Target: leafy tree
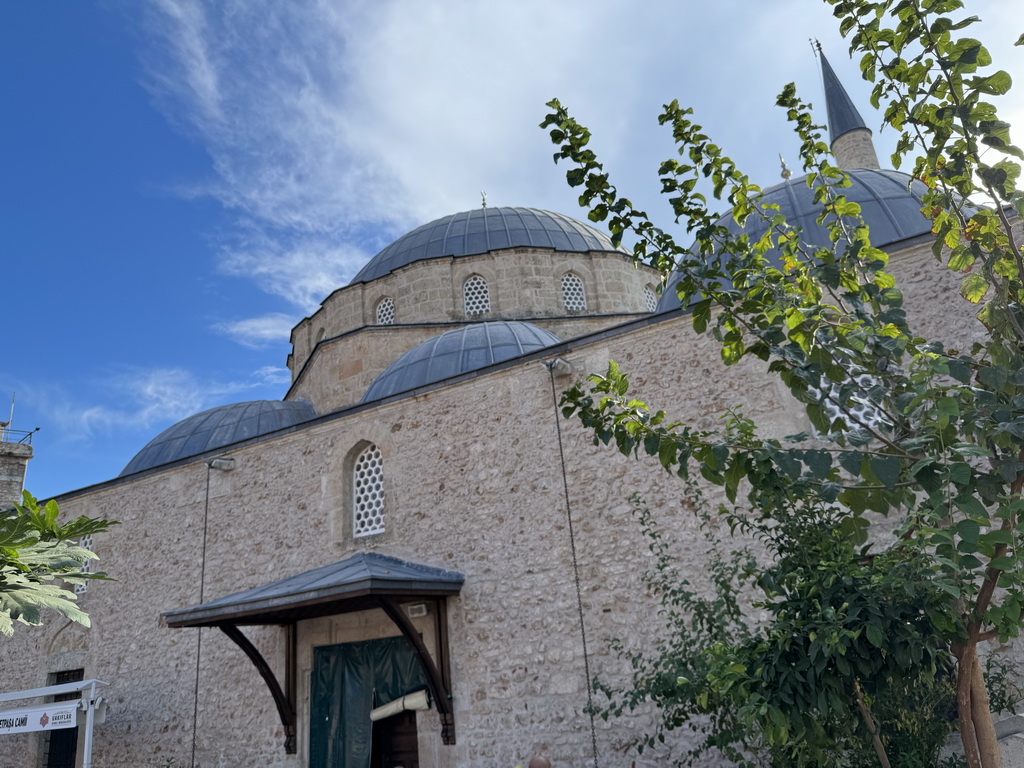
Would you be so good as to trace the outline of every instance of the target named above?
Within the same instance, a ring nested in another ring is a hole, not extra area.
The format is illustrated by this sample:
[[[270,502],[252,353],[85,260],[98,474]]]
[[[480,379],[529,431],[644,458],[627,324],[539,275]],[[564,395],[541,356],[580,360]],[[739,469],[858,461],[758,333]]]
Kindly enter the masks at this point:
[[[979,41],[964,34],[979,19],[964,14],[961,0],[827,0],[873,88],[872,102],[901,134],[892,161],[897,168],[912,155],[913,176],[926,184],[923,212],[932,220],[936,260],[964,275],[959,295],[977,305],[985,340],[964,351],[915,333],[885,253],[872,245],[858,205],[843,194],[851,182],[832,161],[806,106],[789,84],[778,98],[800,138],[807,181],[832,236],[831,247],[809,247],[779,210],[761,205],[759,190],[675,101],[658,118],[671,128],[680,155],[661,164],[659,178],[676,215],[696,242],[686,248],[619,193],[589,146],[590,133],[555,100],[544,123],[558,149],[554,158],[575,164],[566,175],[593,221],[606,221],[616,244],[628,232],[635,238],[634,257],[669,273],[697,333],[714,336],[728,365],[752,357],[763,359],[803,405],[816,434],[769,440],[749,424],[710,433],[676,422],[629,395],[628,378],[616,367],[565,393],[564,410],[623,452],[655,455],[666,469],[687,478],[694,467],[704,479],[723,487],[730,503],[743,495],[749,508],[777,518],[798,502],[832,514],[833,530],[853,548],[867,545],[870,511],[898,519],[898,539],[880,553],[883,563],[927,563],[919,573],[931,647],[948,646],[956,657],[956,716],[970,768],[999,766],[1000,756],[978,653],[979,642],[1018,636],[1024,599],[1024,520],[1024,253],[1013,218],[1024,212],[1024,196],[1016,189],[1022,154],[986,97],[1010,90],[1010,74],[988,69],[992,57]],[[769,746],[812,737],[810,720],[842,722],[868,672],[836,665],[835,695],[782,711],[784,723],[773,721],[770,708],[741,714]],[[923,662],[910,656],[912,637],[891,636],[890,616],[867,613],[848,626],[859,642],[879,637],[897,661],[890,673],[908,675]],[[715,199],[727,199],[735,222],[761,217],[769,226],[760,238],[732,234],[698,189],[709,182]],[[806,578],[832,580],[857,564],[848,551],[839,561],[823,558]],[[737,659],[732,686],[753,685],[760,671]],[[794,623],[778,639],[808,638],[804,624]],[[898,585],[897,573],[880,573],[888,589]],[[884,762],[884,733],[876,748]],[[807,723],[791,729],[794,717]]]
[[[723,505],[714,515],[700,487],[689,477],[688,498],[700,520],[710,556],[710,590],[696,586],[680,574],[662,532],[644,501],[634,496],[634,508],[656,564],[645,576],[647,586],[661,598],[661,615],[670,628],[653,652],[627,652],[621,642],[613,644],[631,663],[634,677],[625,691],[599,685],[611,702],[600,712],[607,718],[651,698],[664,714],[658,729],[638,741],[640,750],[664,740],[666,729],[689,728],[697,742],[685,758],[696,758],[714,750],[739,766],[772,765],[845,765],[855,768],[877,765],[878,733],[887,735],[886,758],[891,766],[933,766],[952,725],[949,718],[953,695],[951,655],[932,630],[927,615],[945,599],[929,578],[936,568],[932,561],[898,549],[869,558],[837,526],[844,511],[812,494],[805,498],[761,494],[765,508],[751,510]],[[751,535],[759,546],[736,547],[735,533]],[[751,621],[750,598],[768,620]],[[721,519],[728,523],[729,537],[722,534]]]
[[[53,610],[66,618],[90,626],[89,616],[75,605],[76,595],[65,586],[82,584],[91,579],[106,579],[106,574],[83,570],[83,564],[97,557],[94,553],[74,543],[83,537],[108,530],[111,522],[80,517],[63,524],[58,522],[59,511],[56,502],[50,499],[42,508],[32,495],[25,491],[22,504],[0,513],[0,635],[13,636],[15,621],[30,625],[40,625],[43,609]]]

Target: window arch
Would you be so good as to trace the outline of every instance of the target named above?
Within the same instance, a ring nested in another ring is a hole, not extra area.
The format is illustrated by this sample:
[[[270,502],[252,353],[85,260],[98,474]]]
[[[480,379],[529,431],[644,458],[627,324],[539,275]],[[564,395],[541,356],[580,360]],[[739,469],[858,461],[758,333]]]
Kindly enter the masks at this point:
[[[583,281],[579,276],[571,272],[563,274],[561,281],[562,294],[564,307],[567,312],[572,312],[583,311],[587,309],[586,300]]]
[[[379,448],[374,444],[368,444],[357,456],[352,467],[352,484],[353,496],[352,519],[352,534],[354,538],[374,534],[383,533],[385,529],[385,504],[383,480],[383,460]]]
[[[387,325],[394,324],[395,320],[395,301],[390,297],[384,297],[378,302],[375,312],[375,320],[377,325]]]
[[[649,312],[653,312],[657,309],[658,301],[657,293],[651,285],[646,285],[644,288],[644,298],[647,309]]]
[[[464,282],[464,304],[466,316],[482,315],[490,311],[490,300],[487,282],[481,275],[472,275]]]

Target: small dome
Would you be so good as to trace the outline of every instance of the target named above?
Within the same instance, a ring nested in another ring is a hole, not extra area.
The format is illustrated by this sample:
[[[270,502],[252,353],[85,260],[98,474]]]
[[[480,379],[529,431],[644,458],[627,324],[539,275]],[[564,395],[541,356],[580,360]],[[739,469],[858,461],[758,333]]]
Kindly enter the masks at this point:
[[[608,236],[589,225],[560,214],[528,208],[499,207],[495,208],[481,208],[450,215],[421,226],[399,238],[372,258],[352,279],[351,284],[368,282],[414,262],[430,258],[475,255],[506,248],[530,247],[573,252],[616,251]]]
[[[851,187],[841,190],[848,200],[860,204],[864,220],[869,225],[872,245],[881,248],[904,239],[931,232],[931,224],[921,213],[921,196],[926,190],[924,185],[907,174],[891,170],[854,169],[847,171],[851,180]],[[764,190],[763,203],[777,205],[789,223],[802,228],[804,242],[816,247],[827,247],[830,243],[827,228],[815,221],[822,208],[813,202],[813,190],[808,188],[805,176],[792,179]],[[735,234],[745,233],[753,240],[758,239],[767,228],[767,224],[757,216],[751,216],[741,229],[729,215],[718,221]],[[679,302],[674,287],[677,279],[674,273],[669,279],[656,311],[663,312],[678,308]]]
[[[140,450],[119,475],[123,476],[200,454],[237,442],[255,437],[305,421],[318,415],[312,405],[305,401],[253,401],[230,404],[207,410],[184,419],[163,431]]]
[[[423,386],[560,343],[560,339],[542,328],[523,321],[501,321],[474,324],[451,330],[429,339],[403,354],[374,380],[360,402],[369,402]]]

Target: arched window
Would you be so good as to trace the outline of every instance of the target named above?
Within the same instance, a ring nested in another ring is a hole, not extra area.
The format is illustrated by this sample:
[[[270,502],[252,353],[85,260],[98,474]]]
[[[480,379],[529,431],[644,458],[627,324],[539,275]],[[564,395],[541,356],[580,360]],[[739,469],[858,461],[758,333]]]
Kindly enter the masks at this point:
[[[653,312],[656,310],[658,302],[658,298],[656,293],[652,286],[648,285],[644,287],[644,297],[645,303],[649,312]]]
[[[478,275],[473,275],[464,282],[464,300],[465,314],[469,316],[485,314],[490,311],[490,303],[488,287],[485,279]]]
[[[353,503],[352,536],[357,537],[385,532],[384,514],[385,510],[383,479],[383,461],[380,451],[376,445],[370,443],[357,457],[353,466]]]
[[[385,297],[378,302],[375,313],[376,324],[381,325],[389,325],[394,323],[395,319],[395,301],[390,297]]]
[[[583,311],[587,308],[583,282],[578,275],[571,273],[565,273],[561,279],[561,283],[564,307],[566,311],[571,312]]]

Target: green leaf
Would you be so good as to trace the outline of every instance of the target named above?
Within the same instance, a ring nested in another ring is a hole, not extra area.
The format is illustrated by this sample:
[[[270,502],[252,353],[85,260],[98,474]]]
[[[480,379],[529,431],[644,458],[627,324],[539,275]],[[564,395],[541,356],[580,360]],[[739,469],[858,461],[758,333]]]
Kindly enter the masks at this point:
[[[1012,88],[1012,79],[1008,72],[1000,70],[989,76],[984,78],[976,78],[972,84],[977,89],[983,93],[994,95],[1001,95],[1006,93]]]
[[[988,282],[983,275],[975,272],[968,275],[962,282],[959,289],[959,294],[972,303],[976,303],[980,302],[988,291],[990,286]]]
[[[979,524],[973,520],[969,519],[965,519],[958,522],[954,529],[956,534],[973,549],[977,544],[981,529]]]
[[[694,304],[692,311],[693,318],[692,319],[693,327],[696,333],[702,334],[706,331],[710,317],[712,304],[711,299],[704,299]]]
[[[854,476],[859,476],[861,469],[861,465],[863,456],[860,452],[854,451],[843,451],[838,456],[839,465],[850,474]]]
[[[828,452],[824,451],[804,451],[803,461],[807,466],[812,476],[818,479],[824,479],[828,474],[832,467],[832,457]]]
[[[962,569],[969,571],[981,568],[983,564],[981,560],[971,554],[965,554],[960,557],[959,563]]]
[[[871,644],[878,648],[882,648],[885,642],[883,633],[877,624],[871,623],[866,626],[865,631],[867,638]]]
[[[899,480],[901,469],[900,462],[898,458],[890,456],[873,456],[869,462],[872,472],[886,488],[893,489]]]

